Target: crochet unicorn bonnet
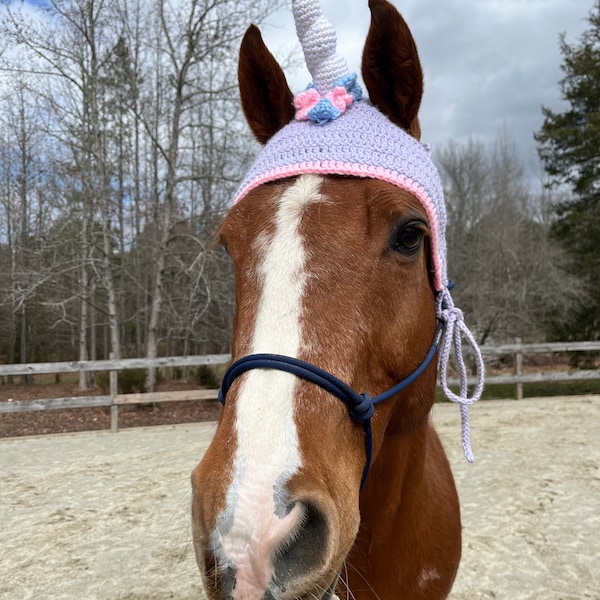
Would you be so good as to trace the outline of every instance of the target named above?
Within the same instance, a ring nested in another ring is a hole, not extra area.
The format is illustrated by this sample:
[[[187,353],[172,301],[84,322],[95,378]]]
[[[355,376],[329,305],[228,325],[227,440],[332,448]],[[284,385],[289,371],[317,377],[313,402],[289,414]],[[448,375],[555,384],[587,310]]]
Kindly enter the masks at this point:
[[[459,310],[454,305],[450,294],[446,263],[446,211],[440,178],[427,147],[390,120],[364,97],[355,73],[350,73],[345,60],[336,52],[336,35],[333,27],[323,15],[318,0],[292,0],[296,29],[313,82],[294,98],[295,119],[281,129],[267,142],[240,186],[234,202],[242,200],[248,192],[263,183],[306,173],[344,175],[381,179],[409,192],[420,201],[427,215],[432,235],[430,246],[434,288],[437,294],[436,309],[438,319],[444,323],[445,329],[439,352],[440,383],[447,397],[461,406],[463,447],[467,460],[472,461],[467,406],[480,398],[483,387],[483,363],[479,349]],[[463,335],[473,349],[477,373],[475,389],[470,397],[467,391],[467,376],[462,354],[462,339]],[[460,377],[460,390],[457,395],[448,387],[447,372],[451,347],[453,349]]]

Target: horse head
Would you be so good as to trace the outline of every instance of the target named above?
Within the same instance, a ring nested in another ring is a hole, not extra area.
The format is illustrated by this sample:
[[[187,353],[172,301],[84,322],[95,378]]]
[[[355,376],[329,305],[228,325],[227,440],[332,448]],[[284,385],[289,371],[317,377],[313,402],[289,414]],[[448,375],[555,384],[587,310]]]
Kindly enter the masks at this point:
[[[238,75],[242,105],[250,129],[265,147],[241,187],[235,203],[218,233],[234,264],[236,288],[231,367],[222,390],[223,409],[213,441],[193,475],[193,534],[197,560],[210,599],[329,599],[346,587],[354,598],[445,598],[451,586],[460,556],[460,520],[456,492],[446,457],[428,418],[434,400],[437,366],[431,359],[439,344],[440,325],[453,315],[445,267],[445,215],[440,182],[426,148],[420,143],[418,112],[423,91],[423,76],[414,40],[403,18],[387,0],[370,0],[371,24],[363,53],[362,74],[371,100],[362,99],[359,85],[335,51],[335,38],[312,0],[294,2],[296,26],[315,85],[295,97],[256,27],[249,27],[241,45]]]

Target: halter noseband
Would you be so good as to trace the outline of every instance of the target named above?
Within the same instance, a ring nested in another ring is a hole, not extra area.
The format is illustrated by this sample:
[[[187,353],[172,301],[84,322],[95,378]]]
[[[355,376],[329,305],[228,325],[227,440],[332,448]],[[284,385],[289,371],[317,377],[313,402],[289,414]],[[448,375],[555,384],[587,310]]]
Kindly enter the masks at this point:
[[[444,322],[438,321],[432,344],[424,359],[415,370],[397,384],[385,392],[372,398],[366,393],[358,394],[348,385],[328,372],[303,360],[276,354],[255,354],[246,356],[232,363],[226,371],[224,375],[218,397],[224,407],[227,393],[235,379],[243,373],[252,369],[273,369],[287,372],[306,380],[324,389],[335,396],[347,405],[351,418],[362,422],[365,434],[365,441],[366,461],[361,481],[360,490],[362,491],[370,468],[372,449],[372,441],[371,418],[374,413],[375,405],[388,399],[407,387],[421,375],[431,362],[437,352],[445,327]]]

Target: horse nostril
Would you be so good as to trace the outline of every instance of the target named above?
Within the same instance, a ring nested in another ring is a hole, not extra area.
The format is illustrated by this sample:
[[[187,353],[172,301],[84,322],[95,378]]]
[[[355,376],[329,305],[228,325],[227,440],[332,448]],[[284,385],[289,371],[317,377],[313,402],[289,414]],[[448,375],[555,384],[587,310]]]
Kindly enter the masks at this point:
[[[274,572],[276,580],[283,584],[313,572],[318,572],[325,561],[328,551],[328,523],[324,514],[316,507],[309,503],[303,503],[304,510],[301,522],[289,538],[282,543],[275,553]]]

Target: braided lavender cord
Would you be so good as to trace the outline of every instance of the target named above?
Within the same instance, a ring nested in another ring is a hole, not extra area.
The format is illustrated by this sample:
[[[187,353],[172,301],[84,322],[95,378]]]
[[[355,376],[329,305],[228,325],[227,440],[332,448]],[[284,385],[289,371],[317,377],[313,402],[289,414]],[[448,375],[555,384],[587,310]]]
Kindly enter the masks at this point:
[[[474,462],[470,439],[470,428],[468,410],[468,406],[480,399],[483,390],[484,378],[484,365],[480,350],[474,336],[464,322],[462,311],[455,307],[449,292],[445,290],[438,298],[438,307],[437,311],[440,319],[446,323],[446,330],[440,351],[439,360],[440,384],[447,398],[460,405],[462,441],[464,454],[469,462]],[[462,349],[462,338],[463,334],[473,351],[476,363],[476,385],[471,397],[468,396],[467,381],[467,372]],[[447,371],[452,347],[454,351],[454,357],[458,368],[460,381],[460,390],[458,395],[451,391],[447,382]]]
[[[335,81],[349,73],[349,69],[346,62],[342,56],[337,53],[336,49],[337,39],[333,25],[327,20],[323,14],[318,0],[292,0],[292,5],[297,34],[302,46],[307,67],[313,79],[314,86],[322,97],[335,87]]]

